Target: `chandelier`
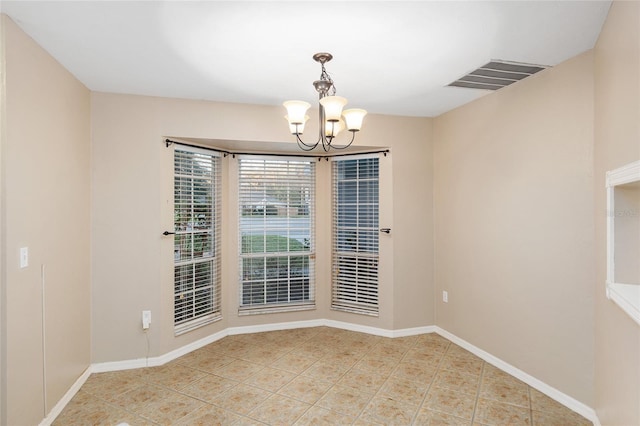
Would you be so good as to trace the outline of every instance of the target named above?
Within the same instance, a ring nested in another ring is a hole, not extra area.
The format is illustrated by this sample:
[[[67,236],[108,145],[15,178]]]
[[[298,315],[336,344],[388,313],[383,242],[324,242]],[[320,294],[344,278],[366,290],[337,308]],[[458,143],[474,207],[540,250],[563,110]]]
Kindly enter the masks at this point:
[[[347,102],[347,98],[336,96],[335,86],[324,65],[334,57],[329,53],[316,53],[312,58],[321,64],[321,72],[320,79],[312,83],[319,95],[319,130],[318,139],[313,143],[305,143],[301,138],[305,124],[309,117],[306,113],[311,105],[303,101],[287,101],[282,104],[287,110],[286,118],[291,132],[296,138],[299,147],[305,151],[311,151],[321,144],[324,151],[328,151],[332,148],[337,149],[345,149],[353,143],[356,133],[361,129],[363,118],[368,112],[362,109],[349,109],[342,111]],[[345,145],[340,146],[332,144],[339,132],[346,128],[351,134],[351,140]]]

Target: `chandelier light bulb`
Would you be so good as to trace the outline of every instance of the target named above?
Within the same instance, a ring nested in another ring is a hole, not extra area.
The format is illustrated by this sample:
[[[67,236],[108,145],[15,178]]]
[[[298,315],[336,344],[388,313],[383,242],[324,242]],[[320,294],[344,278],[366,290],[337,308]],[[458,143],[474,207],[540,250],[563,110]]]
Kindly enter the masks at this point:
[[[342,110],[344,106],[348,102],[346,98],[338,96],[327,96],[319,100],[320,103],[324,109],[325,115],[325,120],[330,121],[339,121],[342,114]]]
[[[352,131],[358,131],[361,129],[363,120],[368,111],[361,109],[348,109],[343,112],[343,116],[346,123],[347,130]]]
[[[284,101],[283,105],[287,110],[289,124],[300,124],[304,125],[306,115],[306,111],[312,106],[308,102],[291,100],[293,101]]]
[[[326,121],[325,124],[325,132],[326,136],[332,138],[332,137],[336,137],[345,127],[344,121],[341,119],[338,121]]]
[[[309,117],[308,115],[305,115],[302,123],[293,123],[289,120],[289,116],[285,114],[284,118],[288,121],[291,134],[295,135],[298,134],[303,134],[305,124]]]

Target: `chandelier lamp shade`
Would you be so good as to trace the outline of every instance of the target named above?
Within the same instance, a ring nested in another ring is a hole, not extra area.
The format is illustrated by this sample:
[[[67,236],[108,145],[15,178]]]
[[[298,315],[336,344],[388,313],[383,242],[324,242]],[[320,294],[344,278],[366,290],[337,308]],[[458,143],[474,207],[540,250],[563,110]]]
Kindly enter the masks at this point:
[[[361,109],[343,109],[347,103],[347,99],[336,95],[335,85],[325,68],[325,63],[334,58],[328,53],[316,53],[312,58],[321,65],[321,78],[313,83],[319,97],[319,130],[318,139],[312,143],[306,143],[301,138],[306,123],[309,118],[306,111],[312,106],[308,102],[293,100],[282,103],[287,111],[285,118],[288,122],[290,131],[295,137],[300,148],[305,151],[311,151],[320,145],[326,152],[332,148],[337,149],[344,149],[350,146],[355,139],[355,135],[362,127],[363,120],[368,111]],[[345,129],[351,133],[351,139],[344,145],[335,145],[334,141],[338,134]]]

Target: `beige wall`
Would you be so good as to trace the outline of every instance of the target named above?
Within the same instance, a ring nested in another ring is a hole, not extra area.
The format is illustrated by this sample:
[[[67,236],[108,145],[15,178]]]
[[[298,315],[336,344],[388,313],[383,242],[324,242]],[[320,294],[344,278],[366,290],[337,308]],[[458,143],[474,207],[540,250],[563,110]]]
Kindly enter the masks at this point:
[[[592,196],[593,174],[593,101],[592,54],[585,53],[509,87],[435,118],[434,127],[436,263],[436,324],[482,349],[588,405],[593,404],[593,201]],[[442,290],[448,291],[449,303],[442,303]]]
[[[381,211],[381,226],[392,227],[392,235],[383,242],[381,249],[387,252],[383,260],[381,291],[384,295],[379,319],[329,310],[330,272],[330,178],[329,162],[318,165],[317,212],[317,310],[293,313],[237,316],[237,194],[233,189],[237,161],[229,157],[223,161],[226,181],[223,202],[227,205],[223,218],[223,293],[223,320],[177,338],[173,336],[172,311],[172,239],[159,236],[163,230],[172,228],[172,148],[167,149],[162,142],[166,136],[218,140],[242,150],[244,142],[292,142],[280,107],[257,106],[97,93],[92,93],[92,208],[93,362],[106,362],[146,357],[146,339],[139,323],[142,309],[151,309],[153,320],[149,333],[151,356],[157,356],[225,328],[326,318],[387,329],[417,327],[433,324],[432,230],[430,213],[433,209],[431,193],[432,181],[431,119],[371,115],[366,118],[366,127],[358,136],[356,144],[377,147],[391,147],[391,156],[381,159],[381,174],[385,176],[381,197],[393,198],[393,203]],[[311,125],[306,132],[309,137],[315,133]],[[416,227],[411,224],[416,218],[423,218]],[[421,188],[412,193],[407,188]]]
[[[90,364],[89,206],[90,92],[4,15],[0,15],[4,32],[6,83],[2,108],[5,115],[2,137],[2,221],[3,291],[6,295],[6,337],[6,363],[1,375],[6,378],[6,422],[11,425],[38,424]],[[19,269],[19,247],[29,247],[29,267]],[[44,265],[44,281],[40,272]]]
[[[640,159],[640,2],[630,2],[614,2],[594,50],[595,62],[595,176],[596,261],[595,312],[596,366],[595,401],[594,405],[602,425],[640,425],[640,327],[616,305],[605,298],[606,260],[606,223],[605,172]]]

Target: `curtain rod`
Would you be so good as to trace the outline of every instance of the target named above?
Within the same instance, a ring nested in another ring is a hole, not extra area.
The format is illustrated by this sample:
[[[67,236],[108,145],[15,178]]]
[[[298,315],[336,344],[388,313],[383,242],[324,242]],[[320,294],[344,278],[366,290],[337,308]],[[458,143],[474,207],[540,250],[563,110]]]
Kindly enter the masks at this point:
[[[173,144],[212,151],[221,153],[225,156],[232,155],[234,159],[236,155],[252,155],[265,156],[288,157],[305,157],[318,158],[319,162],[324,158],[327,162],[329,158],[335,157],[357,155],[382,153],[385,157],[390,151],[389,149],[370,151],[337,154],[319,155],[299,153],[301,154],[293,153],[264,153],[227,151],[215,148],[202,146],[171,140],[167,138],[165,140],[166,148]]]

